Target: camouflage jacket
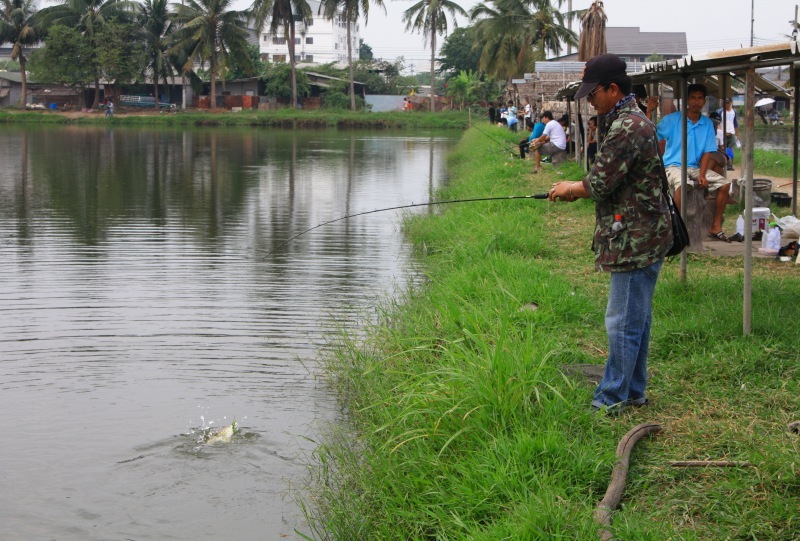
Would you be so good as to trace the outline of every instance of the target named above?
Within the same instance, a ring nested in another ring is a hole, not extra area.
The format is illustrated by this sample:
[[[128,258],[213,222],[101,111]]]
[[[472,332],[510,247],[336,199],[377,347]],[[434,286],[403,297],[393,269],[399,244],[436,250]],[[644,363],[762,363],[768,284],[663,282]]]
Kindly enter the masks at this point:
[[[634,100],[629,100],[607,119],[608,131],[598,151],[593,168],[582,183],[590,197],[596,204],[596,224],[593,242],[596,269],[609,272],[629,271],[645,267],[663,258],[672,244],[672,228],[666,199],[663,195],[660,173],[661,160],[657,152],[655,126],[641,114]],[[622,215],[622,228],[616,231],[612,229],[616,214]]]

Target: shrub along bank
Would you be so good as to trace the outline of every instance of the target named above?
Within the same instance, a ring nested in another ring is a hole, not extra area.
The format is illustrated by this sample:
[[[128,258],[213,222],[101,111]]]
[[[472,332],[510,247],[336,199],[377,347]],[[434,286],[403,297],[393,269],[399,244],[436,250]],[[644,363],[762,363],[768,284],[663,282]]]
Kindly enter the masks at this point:
[[[594,272],[590,245],[595,211],[591,201],[553,204],[542,200],[509,200],[444,206],[439,214],[410,216],[403,223],[415,246],[424,283],[382,309],[380,318],[363,333],[342,336],[327,359],[327,371],[346,414],[341,431],[322,442],[315,456],[315,482],[304,500],[316,539],[597,540],[592,514],[609,483],[617,442],[631,427],[644,422],[660,422],[663,432],[639,443],[634,451],[623,504],[611,518],[616,538],[644,540],[797,539],[800,532],[797,504],[800,493],[800,436],[787,432],[787,423],[800,419],[800,343],[796,336],[800,267],[761,258],[753,263],[753,335],[742,337],[742,259],[691,255],[686,283],[681,282],[678,261],[666,262],[656,291],[650,361],[649,408],[628,409],[616,419],[589,412],[592,387],[562,373],[563,365],[605,362],[604,318],[609,276]],[[440,200],[545,192],[554,180],[581,178],[580,169],[573,164],[531,176],[531,161],[519,161],[484,133],[469,129],[449,159],[450,186],[438,195]],[[726,460],[752,463],[749,467],[684,469],[670,466],[676,460]],[[485,128],[492,138],[514,139],[502,129]]]

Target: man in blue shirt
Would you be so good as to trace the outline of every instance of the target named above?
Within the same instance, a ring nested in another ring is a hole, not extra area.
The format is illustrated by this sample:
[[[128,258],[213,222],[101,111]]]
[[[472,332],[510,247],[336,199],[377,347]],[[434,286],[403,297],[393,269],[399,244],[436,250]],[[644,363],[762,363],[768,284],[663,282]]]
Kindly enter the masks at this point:
[[[543,133],[545,128],[545,124],[541,121],[537,121],[534,125],[530,127],[531,133],[529,137],[520,141],[519,145],[520,153],[520,158],[525,160],[526,152],[530,150],[531,143],[536,139],[540,137]],[[536,150],[537,146],[534,146],[533,150]]]
[[[722,229],[722,219],[729,197],[730,184],[724,177],[711,169],[711,154],[717,151],[716,135],[713,123],[708,117],[702,115],[702,110],[705,105],[707,93],[705,86],[691,83],[688,87],[687,114],[688,118],[687,133],[687,186],[706,190],[715,197],[715,212],[709,236],[715,239],[730,242]],[[676,204],[680,209],[681,201],[681,112],[679,111],[664,117],[658,126],[657,134],[670,187],[673,191]]]

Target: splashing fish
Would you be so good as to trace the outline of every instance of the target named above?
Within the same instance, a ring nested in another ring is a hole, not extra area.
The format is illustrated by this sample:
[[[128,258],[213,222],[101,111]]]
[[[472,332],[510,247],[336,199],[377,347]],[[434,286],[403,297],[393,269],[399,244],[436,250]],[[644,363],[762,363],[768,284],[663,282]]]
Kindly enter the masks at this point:
[[[208,430],[204,436],[204,443],[208,444],[223,443],[230,443],[232,436],[238,432],[237,424],[235,420],[230,425]]]

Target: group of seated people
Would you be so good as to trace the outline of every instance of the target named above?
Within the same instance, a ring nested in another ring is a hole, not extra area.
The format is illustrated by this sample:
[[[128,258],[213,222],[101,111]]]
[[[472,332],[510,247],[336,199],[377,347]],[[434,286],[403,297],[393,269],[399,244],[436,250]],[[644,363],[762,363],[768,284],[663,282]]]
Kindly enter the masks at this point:
[[[532,125],[532,115],[533,109],[529,99],[526,98],[524,108],[517,108],[514,104],[514,100],[509,100],[506,105],[502,105],[496,110],[494,103],[489,103],[489,122],[493,125],[508,127],[509,130],[516,132],[520,124],[525,123],[529,130]]]
[[[493,118],[492,114],[494,111],[494,107],[490,107],[490,122],[495,123],[499,126],[508,127],[509,130],[516,132],[518,129],[518,125],[519,121],[517,108],[514,104],[513,100],[509,100],[507,106],[501,106]]]
[[[727,242],[731,240],[722,229],[722,218],[729,199],[730,185],[723,170],[731,167],[731,150],[721,125],[721,115],[713,111],[708,117],[702,114],[707,99],[707,88],[700,84],[688,85],[687,97],[688,124],[687,135],[687,174],[688,186],[705,190],[714,202],[714,217],[707,235],[711,238]],[[558,122],[551,111],[543,111],[538,122],[532,126],[530,136],[519,142],[520,157],[524,159],[527,153],[533,153],[535,160],[534,173],[539,173],[543,156],[555,157],[568,151],[568,134],[569,118],[564,114]],[[678,208],[681,204],[681,165],[682,147],[681,123],[682,113],[677,111],[663,117],[656,128],[668,182]],[[593,163],[597,154],[597,116],[589,119],[586,141],[589,166]],[[649,114],[657,105],[657,98],[648,99],[644,96],[641,102],[641,112]],[[727,102],[729,116],[735,115]]]

